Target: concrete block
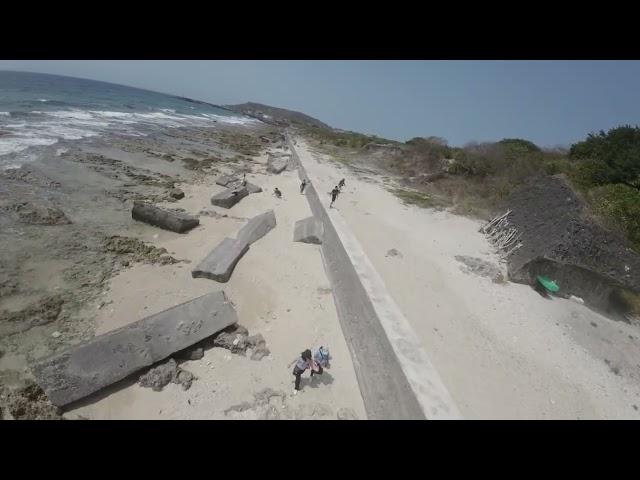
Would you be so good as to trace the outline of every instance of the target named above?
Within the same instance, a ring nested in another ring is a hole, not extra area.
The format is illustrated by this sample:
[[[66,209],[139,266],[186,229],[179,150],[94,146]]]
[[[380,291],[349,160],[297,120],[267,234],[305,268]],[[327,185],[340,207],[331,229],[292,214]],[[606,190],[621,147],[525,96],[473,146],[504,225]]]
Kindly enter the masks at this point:
[[[294,229],[294,242],[300,242],[316,244],[322,244],[324,231],[324,227],[322,222],[314,217],[310,217],[296,222]]]
[[[242,227],[237,236],[237,241],[249,245],[260,239],[276,226],[276,219],[273,210],[270,210],[262,214],[256,216],[252,218]]]
[[[225,238],[192,272],[192,278],[206,278],[224,283],[228,281],[235,266],[242,256],[249,250],[249,243],[242,243],[230,238]]]
[[[152,365],[211,336],[238,321],[235,310],[222,291],[216,291],[202,296],[102,335],[36,362],[32,367],[37,383],[43,388],[51,402],[58,406],[63,406],[83,398],[129,376],[141,369]]]
[[[215,195],[211,199],[212,206],[213,205],[228,209],[232,207],[249,194],[247,188],[243,187],[235,189],[227,189]]]
[[[287,167],[288,162],[288,158],[282,157],[277,157],[269,156],[268,161],[267,167],[267,171],[271,173],[278,174],[285,170]]]
[[[167,230],[173,231],[179,233],[183,233],[199,225],[199,219],[184,213],[176,212],[162,209],[153,205],[136,201],[132,210],[132,219],[139,221]]]

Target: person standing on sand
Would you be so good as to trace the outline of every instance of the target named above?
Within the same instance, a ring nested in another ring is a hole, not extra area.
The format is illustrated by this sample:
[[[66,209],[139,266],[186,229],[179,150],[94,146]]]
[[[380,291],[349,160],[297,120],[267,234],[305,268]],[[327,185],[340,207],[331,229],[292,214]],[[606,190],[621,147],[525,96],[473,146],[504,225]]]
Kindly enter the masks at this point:
[[[331,202],[330,207],[331,209],[340,191],[338,187],[339,186],[335,186],[333,190],[331,192],[332,201]]]
[[[343,179],[345,178],[341,179],[338,185],[340,192],[342,189],[345,185],[345,179]]]
[[[279,199],[281,198],[282,194],[280,190],[276,187],[275,187],[274,191],[274,195]]]
[[[305,351],[301,353],[300,357],[289,364],[289,367],[295,363],[295,366],[292,373],[295,377],[294,395],[300,390],[300,386],[301,376],[307,369],[311,369],[313,365],[312,353],[310,349],[306,349]]]
[[[303,194],[307,183],[306,179],[303,179],[300,188],[300,193]]]
[[[320,347],[313,356],[314,364],[311,369],[310,375],[313,380],[313,375],[323,375],[323,368],[330,368],[330,358],[329,349],[323,346]]]

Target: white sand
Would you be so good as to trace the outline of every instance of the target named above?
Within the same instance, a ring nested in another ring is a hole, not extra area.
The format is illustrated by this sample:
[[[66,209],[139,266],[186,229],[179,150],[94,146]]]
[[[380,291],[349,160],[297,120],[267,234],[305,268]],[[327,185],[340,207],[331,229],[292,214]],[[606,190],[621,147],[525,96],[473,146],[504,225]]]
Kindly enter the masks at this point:
[[[137,223],[134,229],[140,238],[165,248],[178,259],[187,259],[194,263],[163,266],[137,265],[124,271],[113,279],[104,300],[108,304],[97,311],[98,333],[104,333],[213,290],[223,289],[236,307],[240,324],[248,328],[251,334],[262,333],[272,354],[257,362],[216,347],[207,351],[203,360],[184,362],[181,366],[198,377],[188,392],[170,383],[161,393],[142,388],[132,381],[117,385],[85,405],[67,413],[71,419],[79,415],[95,419],[197,419],[256,418],[264,414],[264,409],[253,404],[253,395],[267,387],[288,394],[284,401],[271,402],[284,418],[336,418],[337,409],[351,408],[361,420],[366,417],[350,356],[341,331],[331,293],[323,290],[329,288],[318,246],[293,243],[293,223],[311,214],[306,199],[300,194],[297,172],[284,172],[278,176],[257,174],[247,175],[247,180],[261,186],[265,192],[251,195],[229,210],[210,206],[210,196],[222,190],[211,177],[204,184],[179,186],[187,194],[184,200],[172,205],[196,213],[205,208],[232,216],[249,218],[270,209],[275,211],[278,226],[253,245],[237,265],[229,282],[222,284],[206,279],[192,279],[190,270],[226,236],[234,236],[243,223],[239,220],[201,216],[201,226],[183,236]],[[294,378],[288,365],[306,348],[316,348],[321,345],[328,346],[334,359],[330,370],[312,384],[305,373],[300,394],[292,396]],[[246,410],[225,415],[226,408],[249,401]],[[283,199],[278,200],[271,194],[276,185],[283,193]]]
[[[610,320],[577,303],[561,299],[546,300],[527,286],[510,283],[505,285],[493,284],[491,280],[463,272],[454,255],[469,255],[498,263],[485,238],[478,231],[480,223],[460,216],[404,205],[380,183],[360,180],[346,169],[317,154],[311,155],[302,139],[297,139],[299,152],[322,200],[330,201],[328,193],[341,178],[346,178],[346,187],[336,202],[334,216],[340,216],[350,228],[386,285],[388,290],[421,339],[428,354],[464,418],[531,419],[596,418],[640,418],[640,388],[638,384],[640,363],[640,332],[632,326]],[[391,248],[399,250],[403,257],[386,256]]]

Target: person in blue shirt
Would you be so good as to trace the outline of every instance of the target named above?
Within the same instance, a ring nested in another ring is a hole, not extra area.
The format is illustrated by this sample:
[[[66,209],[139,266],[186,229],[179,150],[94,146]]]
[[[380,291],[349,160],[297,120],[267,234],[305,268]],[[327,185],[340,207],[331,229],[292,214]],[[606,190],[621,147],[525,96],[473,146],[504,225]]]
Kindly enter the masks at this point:
[[[312,379],[314,374],[318,375],[322,375],[324,368],[330,368],[330,357],[329,350],[323,346],[320,347],[315,353],[313,357],[314,363],[312,366],[310,375]]]

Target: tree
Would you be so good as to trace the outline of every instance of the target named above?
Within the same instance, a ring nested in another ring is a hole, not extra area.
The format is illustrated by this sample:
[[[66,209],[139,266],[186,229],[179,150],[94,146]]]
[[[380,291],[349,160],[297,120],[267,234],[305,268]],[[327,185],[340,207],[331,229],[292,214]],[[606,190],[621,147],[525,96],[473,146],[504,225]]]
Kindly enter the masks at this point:
[[[570,151],[570,158],[582,161],[580,168],[580,176],[584,182],[594,185],[621,184],[640,190],[640,128],[626,125],[605,132],[601,131],[597,134],[589,134],[586,140],[572,145]]]
[[[515,138],[511,139],[506,138],[497,143],[511,152],[519,154],[534,152],[539,152],[540,148],[533,143],[527,140]]]

